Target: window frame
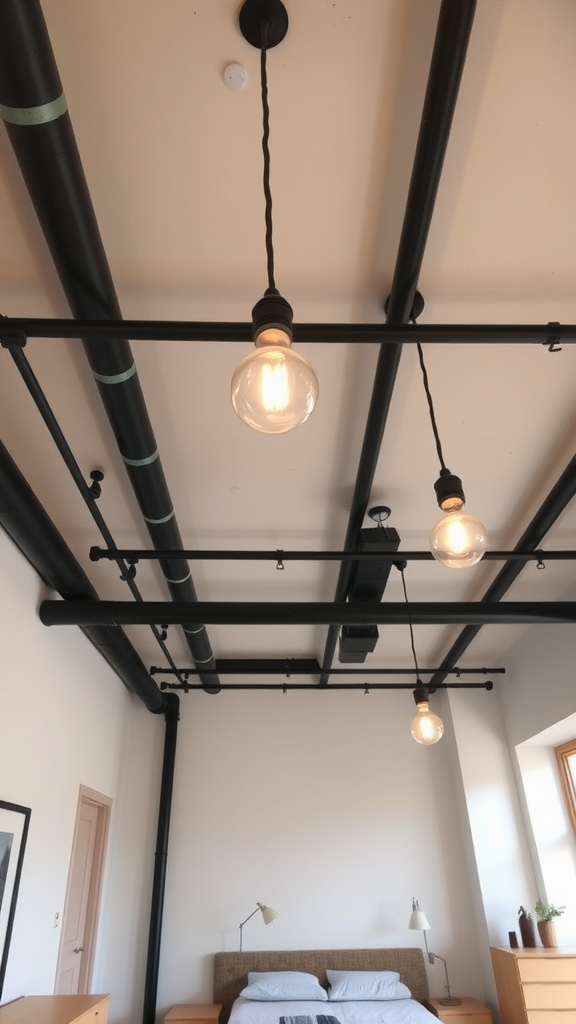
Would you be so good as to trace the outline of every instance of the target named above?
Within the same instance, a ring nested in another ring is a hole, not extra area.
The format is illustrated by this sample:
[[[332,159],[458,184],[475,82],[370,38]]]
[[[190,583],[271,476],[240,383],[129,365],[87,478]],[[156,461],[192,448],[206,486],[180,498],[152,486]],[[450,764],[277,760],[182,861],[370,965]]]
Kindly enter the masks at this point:
[[[564,743],[554,748],[561,781],[574,833],[576,837],[576,738]],[[573,757],[573,771],[570,766],[570,761]]]

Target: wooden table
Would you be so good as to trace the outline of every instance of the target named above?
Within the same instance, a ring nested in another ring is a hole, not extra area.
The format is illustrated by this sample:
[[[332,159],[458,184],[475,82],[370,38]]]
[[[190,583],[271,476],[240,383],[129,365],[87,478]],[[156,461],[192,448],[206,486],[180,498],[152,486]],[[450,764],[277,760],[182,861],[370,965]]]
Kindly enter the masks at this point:
[[[194,1024],[217,1024],[221,1008],[221,1004],[198,1004],[191,1003],[176,1005],[170,1009],[164,1018],[165,1024],[189,1024],[189,1022],[194,1022]]]
[[[439,1019],[444,1024],[492,1024],[492,1015],[490,1009],[475,999],[468,997],[462,997],[460,1004],[447,1006],[442,1004],[438,998],[428,998],[428,1004],[432,1006]]]

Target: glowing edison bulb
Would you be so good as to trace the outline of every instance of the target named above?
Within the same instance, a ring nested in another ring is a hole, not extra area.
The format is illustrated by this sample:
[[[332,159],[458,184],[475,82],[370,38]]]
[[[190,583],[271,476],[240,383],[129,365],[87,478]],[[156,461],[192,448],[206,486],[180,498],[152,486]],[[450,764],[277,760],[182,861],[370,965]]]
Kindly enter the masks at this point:
[[[443,564],[451,568],[465,568],[473,565],[480,561],[486,550],[487,544],[487,532],[482,523],[475,517],[459,511],[448,511],[436,524],[433,528],[430,535],[430,547],[435,558]]]
[[[263,335],[282,333],[278,331],[266,331],[257,339],[257,348],[243,359],[234,372],[231,387],[232,404],[238,416],[249,426],[261,432],[274,434],[290,431],[305,421],[313,411],[318,394],[318,382],[313,369],[304,357],[291,349],[290,342],[282,331],[283,342],[279,343],[275,337],[271,344]]]
[[[263,408],[269,413],[280,413],[285,411],[289,401],[289,392],[288,373],[285,360],[281,351],[275,350],[273,354],[269,352],[267,361],[262,365],[261,378],[262,393],[261,398]]]
[[[428,700],[417,702],[417,713],[411,723],[411,733],[414,739],[419,743],[423,745],[431,745],[439,741],[443,735],[444,729],[443,722],[435,713],[430,710]]]

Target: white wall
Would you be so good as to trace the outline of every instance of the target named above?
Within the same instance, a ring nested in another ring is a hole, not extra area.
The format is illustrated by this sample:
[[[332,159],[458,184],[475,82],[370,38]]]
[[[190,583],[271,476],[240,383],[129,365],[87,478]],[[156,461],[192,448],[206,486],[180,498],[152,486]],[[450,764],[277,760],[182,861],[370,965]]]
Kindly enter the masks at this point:
[[[144,858],[142,827],[145,817],[139,805],[128,835],[125,828],[126,808],[120,818],[121,790],[126,746],[130,741],[131,710],[135,701],[78,628],[48,629],[39,622],[36,610],[39,600],[46,595],[42,583],[8,538],[0,531],[0,631],[2,643],[0,738],[0,798],[31,808],[30,826],[2,1001],[22,995],[53,992],[60,931],[53,926],[55,911],[62,915],[80,783],[113,798],[109,855],[105,875],[101,934],[96,957],[94,991],[110,990],[109,961],[116,960],[116,973],[125,977],[116,992],[118,1008],[125,1008],[124,1020],[130,1020],[130,1007],[126,1007],[134,966],[135,948],[113,938],[119,922],[132,922],[150,888],[149,879],[135,891],[134,875],[139,880],[149,855],[148,836]],[[155,743],[149,745],[151,768],[155,788],[158,771]],[[164,723],[143,709],[161,739]],[[117,855],[120,836],[123,854]]]
[[[215,951],[238,949],[238,925],[261,900],[278,911],[281,916],[266,928],[258,914],[244,927],[244,949],[326,948],[424,944],[422,934],[407,930],[412,896],[419,898],[431,924],[429,947],[448,959],[453,992],[483,996],[475,932],[470,929],[472,910],[445,743],[427,749],[413,742],[408,727],[414,708],[410,691],[317,693],[224,691],[215,697],[197,692],[182,696],[159,995],[160,1011],[175,1002],[211,999],[211,956]],[[444,975],[442,964],[427,968],[432,994],[443,995]]]
[[[576,688],[574,684],[574,667],[576,663],[576,631],[572,624],[548,624],[530,628],[508,652],[503,662],[507,671],[503,685],[499,686],[499,696],[511,748],[533,737],[576,712]],[[576,600],[576,585],[563,594],[563,600]]]

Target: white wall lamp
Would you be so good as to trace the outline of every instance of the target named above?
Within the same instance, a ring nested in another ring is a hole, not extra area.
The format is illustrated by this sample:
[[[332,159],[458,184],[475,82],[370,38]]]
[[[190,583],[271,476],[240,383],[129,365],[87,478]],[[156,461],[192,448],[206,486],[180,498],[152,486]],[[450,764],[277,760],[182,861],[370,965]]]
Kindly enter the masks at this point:
[[[410,728],[413,738],[422,745],[431,745],[437,742],[442,738],[444,730],[443,723],[439,716],[430,710],[428,688],[421,682],[415,647],[413,629],[404,573],[407,564],[405,560],[398,559],[393,562],[396,569],[400,572],[405,600],[407,608],[411,647],[414,661],[416,677],[416,684],[413,694],[417,709],[417,713],[412,720]]]
[[[256,914],[260,911],[265,924],[268,925],[280,915],[275,910],[257,901],[256,909],[250,913],[246,919],[239,924],[239,951],[242,952],[242,930],[244,925]]]
[[[247,425],[261,432],[273,434],[287,432],[304,422],[314,409],[318,394],[318,382],[314,371],[305,358],[291,348],[293,336],[292,307],[276,288],[274,272],[274,254],[272,236],[272,199],[270,185],[269,118],[266,60],[267,50],[281,42],[288,30],[288,15],[281,0],[246,0],[239,13],[240,30],[250,44],[261,50],[261,85],[263,116],[263,128],[264,184],[268,288],[252,310],[253,338],[256,350],[244,357],[233,374],[231,385],[231,397],[234,410]]]
[[[452,996],[450,988],[446,960],[438,955],[429,951],[427,942],[426,931],[430,929],[430,925],[424,913],[420,908],[417,900],[413,898],[412,903],[412,910],[408,927],[411,930],[423,930],[426,951],[429,962],[432,966],[437,959],[444,963],[447,997],[439,999],[440,1004],[446,1006],[455,1006],[461,1004],[461,999]]]

